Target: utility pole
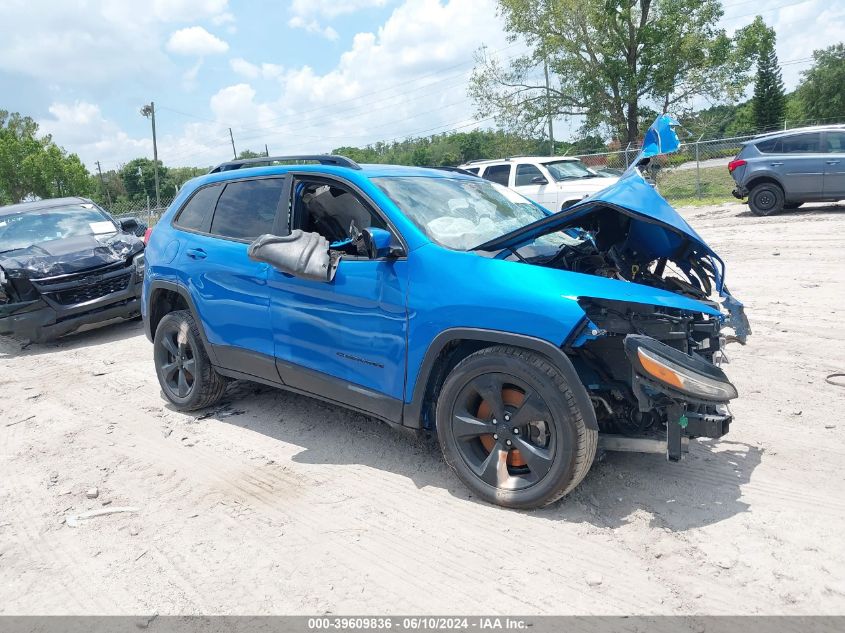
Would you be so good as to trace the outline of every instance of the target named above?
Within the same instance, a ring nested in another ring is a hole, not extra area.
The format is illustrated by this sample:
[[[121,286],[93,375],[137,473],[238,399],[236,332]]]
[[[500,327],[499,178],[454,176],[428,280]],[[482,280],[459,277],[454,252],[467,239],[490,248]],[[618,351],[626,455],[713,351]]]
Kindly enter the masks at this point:
[[[104,178],[101,169],[100,161],[98,160],[96,163],[100,181],[102,188],[106,194],[108,203],[110,209],[112,205],[109,192],[105,185]]]
[[[156,203],[156,209],[160,208],[159,182],[156,133],[154,101],[147,105],[144,105],[140,111],[143,116],[151,118],[154,156],[154,176]]]
[[[265,142],[265,156],[269,158],[269,150],[267,145]]]
[[[553,121],[551,101],[548,62],[548,58],[544,58],[544,68],[546,88],[548,125],[550,141],[550,156],[555,156],[555,144],[553,128]]]
[[[234,141],[231,127],[230,126],[229,131],[230,137],[233,151],[234,159],[237,159],[237,153],[235,147],[235,143]]]

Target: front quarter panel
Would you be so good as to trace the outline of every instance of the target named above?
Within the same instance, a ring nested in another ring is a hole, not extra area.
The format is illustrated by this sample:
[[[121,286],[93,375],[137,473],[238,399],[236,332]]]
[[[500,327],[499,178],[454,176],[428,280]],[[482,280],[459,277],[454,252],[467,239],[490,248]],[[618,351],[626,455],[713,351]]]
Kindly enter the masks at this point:
[[[529,336],[560,347],[587,317],[577,300],[583,297],[619,300],[704,313],[721,318],[719,311],[698,301],[673,293],[633,283],[481,256],[474,253],[452,251],[430,243],[409,255],[410,289],[408,303],[408,368],[405,395],[406,403],[411,401],[419,374],[421,366],[431,343],[443,331],[454,328],[475,328]]]

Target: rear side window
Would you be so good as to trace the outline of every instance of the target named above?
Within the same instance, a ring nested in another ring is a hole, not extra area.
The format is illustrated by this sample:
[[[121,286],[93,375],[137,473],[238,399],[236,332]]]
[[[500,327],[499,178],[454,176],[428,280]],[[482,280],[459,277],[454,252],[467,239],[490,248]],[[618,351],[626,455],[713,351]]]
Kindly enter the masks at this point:
[[[845,153],[845,132],[833,131],[828,131],[826,134],[826,144],[827,152],[832,153]]]
[[[263,234],[272,232],[277,211],[283,188],[283,179],[273,178],[228,183],[218,201],[209,232],[215,235],[236,239],[252,240]]]
[[[515,181],[515,186],[524,186],[533,184],[532,180],[537,177],[543,178],[543,175],[540,170],[536,166],[529,164],[521,164],[517,166]]]
[[[801,134],[782,138],[782,152],[789,154],[816,153],[820,152],[820,133],[810,133],[808,134]]]
[[[765,153],[779,153],[781,150],[781,138],[774,138],[757,143],[756,147],[760,152]]]
[[[478,167],[472,167],[468,168],[464,168],[466,169],[464,170],[472,173],[476,175],[478,175],[478,173],[480,168]]]
[[[177,227],[191,230],[202,231],[206,231],[216,203],[223,189],[223,185],[214,185],[199,189],[182,209],[176,218],[174,223]]]
[[[488,180],[508,187],[511,167],[510,165],[494,165],[486,167],[483,177]]]

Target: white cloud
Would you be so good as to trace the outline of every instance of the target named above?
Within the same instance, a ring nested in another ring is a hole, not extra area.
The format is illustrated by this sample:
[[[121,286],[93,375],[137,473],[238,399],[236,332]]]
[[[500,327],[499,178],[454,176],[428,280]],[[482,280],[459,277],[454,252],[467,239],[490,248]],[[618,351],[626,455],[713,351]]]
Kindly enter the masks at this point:
[[[210,33],[202,27],[194,26],[175,31],[170,37],[166,46],[168,51],[179,55],[202,56],[226,52],[229,48],[228,44]]]
[[[242,58],[234,58],[229,61],[230,68],[236,73],[248,79],[255,79],[259,78],[268,79],[277,79],[282,76],[284,69],[281,65],[269,63],[263,63],[260,65],[254,64]]]
[[[308,32],[320,35],[331,41],[336,41],[339,37],[339,35],[333,27],[329,26],[324,27],[316,20],[307,20],[300,16],[294,16],[288,21],[288,25],[292,28],[297,28],[302,29]]]
[[[54,103],[49,107],[50,117],[39,121],[40,131],[52,135],[57,142],[71,152],[78,154],[89,169],[93,169],[95,161],[100,160],[104,166],[114,166],[133,157],[153,154],[151,137],[147,138],[133,139],[114,122],[104,118],[98,106],[84,101],[78,101],[73,103]]]
[[[337,40],[340,34],[331,26],[323,26],[317,17],[330,20],[339,16],[355,13],[364,9],[382,7],[386,5],[388,0],[346,0],[341,2],[336,0],[293,0],[291,7],[292,16],[288,22],[288,26],[320,35],[331,41]]]
[[[226,13],[228,6],[228,0],[152,0],[152,12],[159,19],[163,21],[188,22],[194,22],[208,18],[218,20],[222,16],[231,14]],[[142,7],[138,7],[139,11],[144,10]]]
[[[389,0],[347,0],[343,1],[333,0],[293,0],[291,7],[291,11],[294,15],[301,16],[319,16],[330,19],[342,15],[354,13],[364,9],[384,7]]]

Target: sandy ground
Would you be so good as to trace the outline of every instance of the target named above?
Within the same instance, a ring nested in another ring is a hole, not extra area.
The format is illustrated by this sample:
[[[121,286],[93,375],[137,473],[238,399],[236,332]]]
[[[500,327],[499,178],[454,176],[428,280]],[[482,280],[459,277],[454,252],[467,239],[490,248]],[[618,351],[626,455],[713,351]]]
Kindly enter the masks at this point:
[[[682,464],[669,464],[659,456],[612,454],[596,465],[576,492],[548,509],[532,512],[509,511],[475,501],[446,467],[434,442],[411,438],[367,418],[302,397],[243,383],[233,385],[224,406],[203,416],[180,414],[164,404],[152,369],[151,348],[136,321],[71,336],[58,343],[24,348],[10,339],[0,339],[0,614],[267,613],[726,614],[845,614],[845,421],[845,388],[825,384],[825,375],[845,369],[845,207],[828,205],[767,219],[754,218],[739,204],[683,210],[727,262],[730,289],[746,302],[754,333],[747,347],[732,347],[727,370],[742,393],[734,408],[737,419],[725,441],[697,445]],[[90,509],[135,506],[138,512],[99,517],[68,527],[64,518]],[[95,500],[85,497],[91,487],[99,488]]]

